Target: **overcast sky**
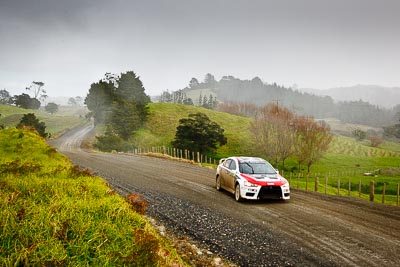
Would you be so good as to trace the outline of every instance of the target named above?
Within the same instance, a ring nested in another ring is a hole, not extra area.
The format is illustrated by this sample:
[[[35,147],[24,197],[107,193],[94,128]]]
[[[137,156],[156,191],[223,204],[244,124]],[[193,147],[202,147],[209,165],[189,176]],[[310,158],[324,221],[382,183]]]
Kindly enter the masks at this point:
[[[321,89],[359,84],[373,84],[392,87],[400,85],[400,0],[186,0],[91,0],[0,0],[0,89],[6,89],[12,94],[20,94],[33,81],[44,81],[48,96],[85,96],[91,84],[101,79],[106,72],[119,73],[132,70],[140,77],[148,94],[155,95],[167,89],[176,90],[187,86],[191,78],[195,77],[202,81],[206,73],[212,73],[218,81],[223,75],[231,75],[241,79],[251,79],[256,76],[268,83],[276,82],[283,85]]]

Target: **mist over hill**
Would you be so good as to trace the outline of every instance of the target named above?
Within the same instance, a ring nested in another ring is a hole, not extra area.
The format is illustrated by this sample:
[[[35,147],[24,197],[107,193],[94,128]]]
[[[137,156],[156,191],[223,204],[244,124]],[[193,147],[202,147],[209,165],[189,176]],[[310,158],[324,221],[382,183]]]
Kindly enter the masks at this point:
[[[333,91],[338,99],[325,94],[318,94],[314,91],[305,92],[297,89],[289,88],[273,83],[267,83],[256,77],[250,80],[243,80],[230,76],[223,76],[219,81],[215,80],[213,75],[207,74],[203,82],[199,82],[195,77],[191,79],[189,86],[177,91],[180,97],[189,98],[195,106],[202,102],[201,97],[205,98],[209,95],[217,99],[219,103],[231,102],[242,103],[250,103],[259,106],[263,106],[269,103],[275,103],[283,106],[300,115],[312,116],[318,119],[331,118],[336,118],[343,122],[348,123],[362,124],[377,127],[392,125],[398,122],[400,111],[400,97],[395,87],[382,92],[372,87],[368,90],[363,87],[357,87],[339,88]],[[377,101],[383,101],[386,105],[377,105],[363,99],[371,99]],[[171,99],[163,102],[173,101],[176,97],[172,91]]]
[[[341,87],[333,88],[322,90],[306,88],[298,89],[303,92],[321,96],[329,96],[335,101],[356,101],[361,100],[382,107],[388,108],[392,108],[399,104],[400,104],[400,87],[385,87],[377,85],[356,85],[349,87]]]

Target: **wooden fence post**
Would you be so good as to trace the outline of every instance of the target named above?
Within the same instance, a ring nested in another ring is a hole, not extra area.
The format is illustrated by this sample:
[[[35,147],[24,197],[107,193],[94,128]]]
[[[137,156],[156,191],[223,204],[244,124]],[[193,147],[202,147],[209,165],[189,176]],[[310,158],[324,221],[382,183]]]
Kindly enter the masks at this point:
[[[351,188],[351,180],[349,176],[348,189],[348,196],[350,196]]]
[[[372,201],[373,203],[374,199],[374,181],[370,181],[370,198],[369,196],[370,201]]]
[[[306,191],[308,191],[308,184],[309,172],[306,177]]]
[[[359,193],[359,197],[361,197],[361,191],[362,187],[361,183],[361,179],[360,178],[359,184],[359,188],[358,189]]]
[[[340,185],[341,187],[340,180],[340,175],[338,178],[338,184],[337,182],[338,190],[338,196],[340,196]]]
[[[386,203],[385,202],[385,198],[386,188],[386,183],[383,184],[382,200],[382,204]]]
[[[328,181],[328,177],[326,174],[325,179],[325,194],[327,194]]]
[[[315,179],[315,190],[313,191],[318,192],[319,177],[317,176]]]
[[[297,177],[297,189],[299,189],[299,181],[301,173],[299,171],[299,173]]]

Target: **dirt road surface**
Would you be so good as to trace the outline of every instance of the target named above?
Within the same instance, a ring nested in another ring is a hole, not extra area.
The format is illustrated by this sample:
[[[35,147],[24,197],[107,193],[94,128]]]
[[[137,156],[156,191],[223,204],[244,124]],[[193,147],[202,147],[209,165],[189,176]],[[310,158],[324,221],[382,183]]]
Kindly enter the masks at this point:
[[[76,129],[51,143],[76,164],[90,169],[107,180],[120,194],[141,193],[150,203],[147,214],[176,234],[188,236],[212,252],[225,258],[241,266],[400,266],[400,208],[362,201],[354,198],[338,197],[293,190],[290,201],[249,201],[242,203],[235,202],[233,195],[215,190],[215,171],[186,163],[163,159],[132,155],[101,153],[81,150],[78,145],[91,130],[90,126]]]

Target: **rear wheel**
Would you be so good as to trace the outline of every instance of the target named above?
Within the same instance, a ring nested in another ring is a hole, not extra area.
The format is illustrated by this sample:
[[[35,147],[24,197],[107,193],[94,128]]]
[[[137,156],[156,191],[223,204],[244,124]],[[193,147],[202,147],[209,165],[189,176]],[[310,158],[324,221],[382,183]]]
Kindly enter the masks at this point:
[[[240,185],[238,184],[236,184],[235,189],[235,200],[238,202],[242,201],[242,199],[240,191]]]
[[[221,189],[221,180],[219,174],[216,178],[216,188],[219,192]]]

